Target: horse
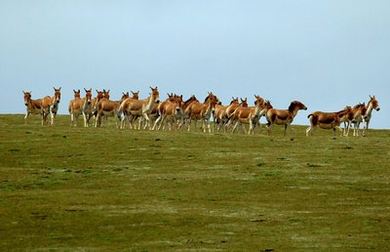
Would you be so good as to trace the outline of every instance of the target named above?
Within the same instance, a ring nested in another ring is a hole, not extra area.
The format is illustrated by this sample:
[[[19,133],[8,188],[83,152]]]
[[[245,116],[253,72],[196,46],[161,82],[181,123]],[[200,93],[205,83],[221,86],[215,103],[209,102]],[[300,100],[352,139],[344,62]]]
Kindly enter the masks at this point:
[[[133,128],[132,124],[137,118],[138,120],[138,116],[134,116],[130,114],[126,114],[128,113],[125,111],[120,111],[119,109],[117,115],[119,119],[120,117],[120,123],[121,121],[120,128],[122,129],[124,128],[124,124],[125,120],[127,120],[131,129]],[[132,95],[129,99],[139,100],[139,91],[135,92],[131,91]]]
[[[238,108],[244,108],[248,107],[247,98],[244,99],[240,98],[240,102],[238,104],[238,97],[237,99],[237,103],[234,99],[233,102],[227,108],[226,110],[227,122],[225,125],[225,130],[231,126],[232,125],[234,125],[237,120],[237,118],[235,112]]]
[[[76,90],[73,90],[74,94],[74,99],[72,99],[69,103],[68,109],[70,116],[71,122],[71,126],[77,126],[78,117],[82,114],[82,111],[83,101],[80,96],[80,89]]]
[[[54,119],[57,113],[58,109],[58,104],[60,103],[61,95],[61,87],[57,89],[57,88],[54,87],[54,94],[52,97],[48,96],[46,96],[40,99],[36,99],[36,100],[31,99],[31,92],[23,91],[24,97],[24,102],[26,106],[26,110],[25,121],[26,123],[30,114],[41,114],[42,118],[42,126],[46,124],[47,122],[47,117],[50,113],[51,117],[51,125],[54,125]]]
[[[279,125],[283,125],[285,126],[284,135],[285,137],[288,125],[290,125],[297,114],[299,110],[307,110],[307,108],[304,104],[299,101],[292,101],[289,106],[288,109],[284,110],[276,109],[272,108],[267,110],[265,115],[266,115],[268,131],[269,136],[271,133],[272,127],[274,124]]]
[[[353,121],[355,127],[354,128],[354,135],[359,135],[359,130],[360,122],[365,122],[365,126],[364,124],[363,129],[362,135],[365,136],[366,129],[367,131],[369,126],[369,125],[372,115],[372,111],[374,110],[379,111],[380,109],[379,103],[374,94],[374,96],[369,95],[369,99],[370,98],[366,106],[365,107],[365,112],[361,117],[357,117],[356,120]],[[356,130],[356,134],[355,134],[355,130]]]
[[[23,91],[24,97],[24,103],[26,107],[26,114],[24,118],[25,119],[25,123],[27,123],[28,118],[30,115],[31,114],[40,114],[42,117],[42,125],[44,125],[45,121],[46,118],[44,117],[42,109],[42,99],[35,99],[35,100],[31,98],[31,91]]]
[[[189,113],[190,111],[188,110],[189,106],[195,102],[199,102],[199,100],[194,96],[196,95],[193,95],[185,101],[183,103],[182,108],[182,112],[179,114],[178,115],[179,118],[177,119],[181,121],[179,124],[178,128],[180,129],[183,125],[189,121],[190,117]]]
[[[206,131],[206,126],[209,132],[211,132],[210,118],[213,110],[218,101],[218,98],[211,92],[209,92],[203,103],[198,102],[200,101],[195,101],[190,104],[185,110],[185,114],[189,115],[188,116],[188,129],[186,130],[190,131],[191,125],[191,121],[194,120],[195,122],[195,129],[198,120],[202,120],[202,128],[205,133]]]
[[[155,103],[158,102],[159,96],[159,92],[157,87],[153,88],[154,87],[150,87],[151,91],[150,96],[145,99],[141,100],[138,100],[130,98],[125,99],[121,104],[119,108],[119,112],[125,114],[126,116],[141,117],[145,119],[146,121],[145,128],[150,126],[150,120],[149,115],[151,112],[153,108]],[[121,128],[123,128],[125,117],[122,117],[121,124]],[[141,119],[139,122],[139,130],[141,127]]]
[[[49,112],[51,117],[51,125],[54,125],[54,120],[58,111],[58,109],[61,97],[61,87],[57,88],[53,87],[54,91],[54,95],[52,97],[48,97],[50,98]],[[43,99],[43,104],[45,107],[45,99]]]
[[[122,92],[122,96],[120,100],[118,101],[113,101],[109,99],[110,95],[110,90],[106,91],[107,90],[103,90],[103,98],[99,100],[99,101],[96,106],[96,114],[95,127],[101,126],[101,118],[104,116],[106,119],[108,116],[112,116],[117,117],[119,110],[120,105],[125,99],[129,98],[129,94],[128,92],[126,93]],[[120,120],[121,119],[118,115],[118,119]],[[118,123],[116,122],[116,123],[118,127]]]
[[[229,119],[228,113],[228,109],[229,107],[232,108],[232,106],[240,104],[239,103],[238,97],[236,98],[232,97],[232,99],[229,105],[227,106],[222,105],[218,103],[219,104],[216,104],[213,117],[214,117],[214,124],[216,127],[218,132],[219,131],[220,131],[223,126],[224,130],[225,131],[226,131],[226,127],[225,126]]]
[[[364,122],[366,113],[367,113],[367,108],[365,104],[366,103],[359,103],[352,108],[352,117],[351,121],[353,125],[354,130],[353,132],[353,136],[359,136],[360,127],[360,123]],[[349,132],[349,126],[346,134],[347,136]]]
[[[339,126],[340,126],[341,122],[348,120],[349,117],[352,112],[352,108],[350,106],[346,106],[344,109],[337,112],[325,112],[317,111],[310,114],[308,116],[310,122],[310,126],[306,129],[306,136],[312,135],[311,134],[315,127],[318,127],[324,129],[332,129],[335,137],[336,135],[336,129],[340,129],[341,130]]]
[[[172,128],[172,124],[176,122],[178,118],[178,114],[182,114],[182,107],[184,103],[183,100],[183,96],[181,95],[179,96],[175,94],[168,94],[168,98],[164,101],[159,104],[157,110],[159,116],[158,117],[154,124],[153,128],[151,129],[156,130],[154,129],[160,130],[160,129],[162,125],[165,129],[165,125],[163,126],[163,122],[169,121],[169,130],[173,129]],[[160,125],[157,127],[158,123]]]
[[[89,125],[90,120],[93,116],[95,111],[95,107],[99,100],[103,98],[103,91],[100,91],[96,90],[97,94],[95,98],[92,98],[92,89],[87,90],[87,89],[84,88],[86,94],[85,98],[83,98],[82,112],[84,120],[84,127],[88,127]]]
[[[261,97],[257,95],[255,95],[255,99],[254,106],[249,107],[245,104],[243,104],[247,106],[239,106],[234,112],[232,118],[235,122],[235,124],[232,131],[234,134],[234,132],[238,126],[241,126],[241,128],[245,130],[242,126],[243,122],[244,123],[249,124],[249,127],[248,134],[254,133],[254,129],[259,123],[260,117],[266,112],[262,110],[265,108],[265,100]],[[246,98],[245,101],[246,103]]]

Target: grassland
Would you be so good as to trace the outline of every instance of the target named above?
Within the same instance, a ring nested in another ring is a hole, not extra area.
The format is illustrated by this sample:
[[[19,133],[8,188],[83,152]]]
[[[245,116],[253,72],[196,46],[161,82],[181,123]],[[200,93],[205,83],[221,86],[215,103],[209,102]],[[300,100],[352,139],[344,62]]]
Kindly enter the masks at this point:
[[[110,125],[104,128],[70,128],[68,117],[60,116],[56,127],[41,127],[37,116],[25,126],[22,115],[1,115],[0,120],[0,245],[1,251],[12,250],[108,251],[123,250],[150,251],[163,250],[177,250],[318,251],[353,251],[360,250],[390,251],[390,130],[370,130],[367,137],[332,137],[332,132],[318,130],[313,137],[304,137],[304,127],[294,126],[287,137],[282,136],[282,128],[275,128],[272,136],[266,136],[264,130],[253,136],[238,134],[204,134],[200,132],[162,132],[119,130]]]

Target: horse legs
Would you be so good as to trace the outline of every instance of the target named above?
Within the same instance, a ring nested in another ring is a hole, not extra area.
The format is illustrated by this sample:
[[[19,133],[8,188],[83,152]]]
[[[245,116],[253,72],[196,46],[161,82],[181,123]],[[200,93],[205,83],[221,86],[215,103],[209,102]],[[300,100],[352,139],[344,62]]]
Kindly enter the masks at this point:
[[[307,128],[306,131],[306,136],[310,136],[309,135],[311,136],[312,135],[313,127],[314,126],[311,126]]]
[[[163,118],[162,113],[156,120],[154,123],[154,126],[153,124],[152,130],[155,130],[159,122],[161,121],[161,122],[158,128],[157,127],[158,131],[161,127],[162,123],[162,116]]]
[[[73,125],[74,127],[74,116],[73,112],[70,112],[71,125],[70,123],[71,128]]]
[[[369,122],[371,121],[367,120],[366,119],[365,127],[363,127],[362,137],[363,135],[364,137],[366,133],[366,129],[367,131],[369,127]]]
[[[48,112],[46,112],[43,108],[41,112],[42,114],[42,126],[44,126],[46,124],[47,120]]]
[[[29,118],[30,113],[27,111],[25,116],[24,119],[25,124],[27,124],[28,116]]]
[[[285,126],[284,129],[285,127],[284,132],[284,136],[286,136],[286,135],[288,124],[283,125]]]
[[[272,123],[268,122],[267,127],[267,131],[268,135],[271,135],[272,129]]]
[[[355,123],[354,126],[354,132],[353,136],[359,136],[360,121],[359,123],[359,121]]]
[[[252,120],[250,118],[249,121],[249,129],[248,134],[249,134],[253,133],[254,135],[254,125]]]
[[[56,113],[54,113],[51,111],[50,110],[51,124],[52,125],[54,125],[54,120]]]
[[[164,124],[166,117],[167,116],[163,116],[161,115],[161,120],[160,124],[158,128],[159,131],[163,125],[163,130],[165,130],[165,125]],[[157,123],[157,119],[155,124],[156,126]],[[158,118],[159,120],[160,118],[160,117]]]
[[[349,131],[351,126],[351,122],[349,121],[345,122],[344,123],[344,131],[343,135],[346,136],[350,135],[349,134]]]

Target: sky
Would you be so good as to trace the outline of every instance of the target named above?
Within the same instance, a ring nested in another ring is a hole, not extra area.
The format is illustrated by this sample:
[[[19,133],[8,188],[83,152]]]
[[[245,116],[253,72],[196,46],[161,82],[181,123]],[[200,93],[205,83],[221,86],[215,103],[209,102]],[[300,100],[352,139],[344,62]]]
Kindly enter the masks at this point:
[[[62,1],[0,0],[0,113],[25,113],[22,90],[32,91],[32,99],[54,94],[53,87],[62,87],[61,114],[67,114],[68,103],[73,97],[73,89],[110,89],[112,99],[119,99],[122,92],[140,90],[140,98],[149,96],[149,86],[158,86],[162,101],[171,91],[182,95],[186,98],[193,94],[202,99],[212,90],[225,105],[233,97],[246,97],[253,104],[255,94],[269,100],[275,108],[287,108],[291,101],[299,100],[307,106],[309,110],[299,112],[293,124],[308,124],[307,114],[314,111],[337,111],[346,106],[368,101],[370,95],[376,95],[382,110],[374,111],[370,124],[374,128],[390,128],[390,120],[387,116],[390,110],[390,0],[330,0],[324,1],[302,0],[274,0],[270,1],[254,0],[213,0],[164,1],[156,0],[124,1],[94,1],[72,0]]]

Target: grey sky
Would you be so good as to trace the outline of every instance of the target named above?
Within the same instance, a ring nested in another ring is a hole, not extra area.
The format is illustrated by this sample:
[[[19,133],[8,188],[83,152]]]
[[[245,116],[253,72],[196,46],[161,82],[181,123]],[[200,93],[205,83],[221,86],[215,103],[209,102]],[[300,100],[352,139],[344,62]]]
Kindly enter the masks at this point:
[[[227,104],[232,96],[248,97],[252,104],[254,93],[269,99],[276,108],[286,108],[293,99],[301,100],[308,107],[308,111],[299,113],[294,123],[307,124],[307,114],[313,110],[333,111],[368,100],[368,94],[376,94],[382,110],[374,113],[371,125],[376,128],[390,128],[390,120],[386,118],[390,109],[390,14],[390,1],[308,1],[200,1],[30,1],[0,0],[0,84],[3,90],[0,95],[0,113],[24,113],[22,90],[31,90],[34,99],[53,93],[52,86],[62,86],[62,103],[59,111],[66,114],[68,103],[73,95],[72,89],[85,88],[111,89],[113,99],[119,98],[122,91],[141,90],[141,98],[148,95],[150,85],[158,85],[163,100],[168,92],[176,92],[187,97],[194,93],[200,100],[211,90]]]

